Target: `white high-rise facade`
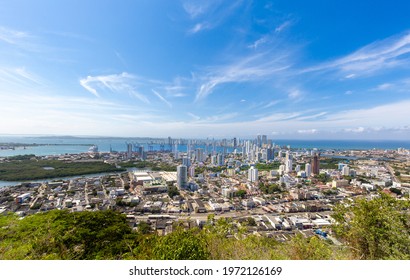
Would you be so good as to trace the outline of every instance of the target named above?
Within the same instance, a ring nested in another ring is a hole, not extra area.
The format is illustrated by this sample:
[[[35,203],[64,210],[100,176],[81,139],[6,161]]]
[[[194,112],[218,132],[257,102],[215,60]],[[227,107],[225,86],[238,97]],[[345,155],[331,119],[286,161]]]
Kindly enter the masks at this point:
[[[344,166],[342,169],[342,175],[345,176],[349,176],[350,174],[350,168],[348,166]]]
[[[257,170],[254,166],[250,166],[252,167],[248,170],[248,180],[252,182],[254,182],[258,181],[258,168]]]
[[[312,168],[310,163],[307,163],[305,166],[305,172],[307,177],[310,177],[312,172]]]

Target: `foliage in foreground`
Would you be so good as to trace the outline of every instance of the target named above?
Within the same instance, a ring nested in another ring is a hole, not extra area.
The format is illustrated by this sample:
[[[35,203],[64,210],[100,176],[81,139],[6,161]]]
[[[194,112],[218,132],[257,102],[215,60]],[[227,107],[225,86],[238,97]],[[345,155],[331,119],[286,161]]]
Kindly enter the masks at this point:
[[[364,259],[410,259],[410,226],[409,201],[397,200],[381,192],[380,196],[371,200],[361,199],[357,199],[351,204],[341,204],[336,207],[334,217],[337,223],[334,229],[336,235],[347,243],[350,247],[355,258]]]
[[[352,205],[339,205],[333,215],[337,222],[334,233],[349,246],[336,246],[316,236],[306,238],[298,233],[288,242],[280,243],[274,239],[252,235],[245,237],[246,225],[233,227],[230,220],[221,218],[216,220],[211,215],[205,228],[201,230],[197,228],[187,230],[178,226],[173,233],[163,236],[150,233],[146,223],[142,223],[140,231],[132,231],[127,222],[125,216],[113,211],[105,211],[70,213],[66,211],[53,211],[29,216],[21,220],[14,215],[0,216],[0,259],[158,259],[163,260],[192,259],[196,260],[203,259],[298,259],[302,260],[355,259],[409,259],[410,242],[409,219],[408,213],[403,210],[407,207],[404,203],[382,195],[381,197],[370,201],[358,200]]]

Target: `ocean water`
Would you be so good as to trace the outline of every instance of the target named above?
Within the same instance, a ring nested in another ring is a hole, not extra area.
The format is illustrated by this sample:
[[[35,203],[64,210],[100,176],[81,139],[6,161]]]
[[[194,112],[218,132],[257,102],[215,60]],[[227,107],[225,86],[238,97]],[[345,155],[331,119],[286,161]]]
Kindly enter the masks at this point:
[[[14,150],[0,150],[0,157],[29,154],[34,154],[39,156],[84,153],[93,145],[97,145],[100,152],[108,152],[112,150],[124,153],[127,149],[127,143],[132,143],[135,147],[144,146],[145,151],[151,150],[158,151],[162,149],[171,151],[173,147],[167,144],[159,144],[153,143],[151,139],[131,138],[89,138],[67,137],[22,137],[0,136],[0,143],[45,144],[50,145],[38,146],[30,146],[18,148]],[[323,150],[374,149],[392,149],[403,148],[410,149],[410,141],[372,141],[368,140],[364,141],[356,140],[273,140],[275,145],[288,146],[292,148],[305,149],[311,149],[315,148]],[[201,148],[210,153],[214,148],[210,145],[192,145],[190,149]],[[229,153],[233,151],[232,147],[225,147],[216,146],[214,151],[219,152],[224,150]],[[0,187],[19,184],[21,182],[10,182],[0,181]],[[179,152],[187,152],[187,145],[181,143],[178,147]],[[164,138],[164,143],[168,140]]]
[[[43,146],[30,146],[18,148],[14,150],[0,150],[0,157],[29,154],[34,154],[38,156],[67,154],[84,153],[93,145],[97,145],[100,152],[109,152],[110,149],[114,151],[123,152],[127,150],[127,143],[132,143],[135,147],[144,146],[145,151],[154,150],[154,151],[167,150],[171,151],[174,148],[166,143],[168,139],[164,139],[164,144],[153,143],[151,139],[133,138],[90,138],[68,137],[20,137],[0,136],[0,143],[4,143],[41,144],[51,144]],[[316,148],[324,150],[335,149],[339,150],[358,149],[392,149],[403,148],[410,149],[410,140],[408,141],[354,140],[296,140],[272,140],[276,145],[285,146],[290,146],[291,148],[310,149]],[[202,148],[207,152],[213,151],[212,145],[192,145],[190,149]],[[179,152],[187,152],[187,145],[181,143],[178,147]],[[220,152],[225,148],[218,146],[215,147],[216,152]],[[233,152],[233,147],[226,147],[225,152]]]

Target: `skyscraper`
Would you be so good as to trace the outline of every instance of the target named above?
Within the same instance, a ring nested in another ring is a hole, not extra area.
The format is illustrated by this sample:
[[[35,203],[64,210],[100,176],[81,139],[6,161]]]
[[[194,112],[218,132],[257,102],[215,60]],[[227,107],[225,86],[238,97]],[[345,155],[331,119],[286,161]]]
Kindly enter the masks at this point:
[[[217,161],[218,166],[223,166],[225,164],[224,159],[224,155],[222,154],[218,154]]]
[[[182,188],[186,187],[187,183],[187,166],[183,165],[179,165],[177,168],[177,186],[178,188]]]
[[[191,164],[190,159],[189,157],[183,157],[182,160],[182,165],[184,165],[188,167],[190,167]]]
[[[320,153],[315,153],[313,157],[312,164],[312,172],[314,175],[318,175],[319,173],[319,159]]]
[[[195,151],[195,158],[197,162],[203,162],[204,160],[203,149],[201,148],[197,148]]]
[[[267,161],[275,160],[274,159],[274,148],[267,148],[266,152],[267,154]]]
[[[267,135],[262,135],[262,145],[267,145],[268,143],[267,139]]]
[[[252,182],[254,182],[258,181],[258,168],[257,170],[254,166],[250,166],[252,167],[248,170],[248,180]]]
[[[307,177],[311,177],[310,176],[312,172],[312,167],[310,163],[306,163],[305,168],[305,172]]]
[[[127,159],[131,159],[132,155],[132,145],[133,147],[132,143],[127,143]]]

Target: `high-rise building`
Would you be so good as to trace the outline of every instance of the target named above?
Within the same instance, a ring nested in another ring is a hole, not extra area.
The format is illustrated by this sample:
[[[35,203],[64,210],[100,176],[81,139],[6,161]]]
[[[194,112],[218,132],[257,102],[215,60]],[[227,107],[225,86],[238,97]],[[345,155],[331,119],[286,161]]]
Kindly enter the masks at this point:
[[[132,157],[132,147],[133,147],[132,143],[127,143],[127,159],[131,159]]]
[[[248,170],[248,180],[252,182],[254,182],[258,181],[258,168],[257,170],[254,166],[250,166],[252,167]]]
[[[195,177],[195,166],[193,165],[189,167],[188,170],[189,175],[191,178]]]
[[[222,154],[218,154],[217,161],[217,165],[219,166],[223,166],[225,164],[224,159],[224,155]]]
[[[267,154],[267,161],[275,160],[274,159],[274,148],[267,148],[266,152]]]
[[[256,143],[258,147],[261,147],[262,145],[262,136],[261,135],[257,135],[257,143]]]
[[[236,148],[238,144],[237,142],[237,138],[235,138],[237,137],[233,138],[233,147]]]
[[[342,175],[345,176],[349,176],[350,174],[350,169],[346,164],[342,169]]]
[[[175,159],[179,159],[178,147],[178,143],[176,142],[175,141],[174,150],[174,157]]]
[[[262,145],[267,145],[268,144],[267,135],[262,135]]]
[[[312,172],[312,167],[310,163],[306,163],[305,168],[305,172],[307,177],[311,177],[310,176]]]
[[[312,160],[312,172],[314,175],[318,175],[319,173],[319,159],[320,153],[315,153]]]
[[[182,165],[184,165],[188,167],[190,167],[191,164],[190,159],[189,157],[183,157],[182,160]]]
[[[286,160],[285,164],[286,170],[285,168],[286,172],[290,173],[288,172],[292,172],[293,168],[293,161],[291,160]]]
[[[187,166],[183,165],[179,165],[177,168],[177,187],[179,188],[183,188],[187,186],[187,181],[188,183],[187,176]]]
[[[215,166],[217,165],[217,155],[212,155],[211,158],[211,164]]]
[[[204,160],[203,149],[201,148],[197,148],[195,151],[195,158],[197,162],[203,162]]]

